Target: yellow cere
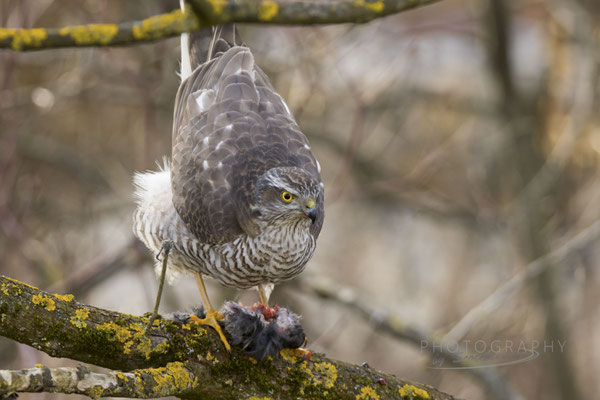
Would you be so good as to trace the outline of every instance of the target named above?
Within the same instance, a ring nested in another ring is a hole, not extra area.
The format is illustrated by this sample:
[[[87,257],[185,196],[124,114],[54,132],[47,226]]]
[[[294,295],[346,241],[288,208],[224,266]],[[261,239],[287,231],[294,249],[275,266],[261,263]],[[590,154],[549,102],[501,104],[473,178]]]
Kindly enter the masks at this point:
[[[87,327],[87,322],[83,322],[88,318],[89,314],[89,310],[85,309],[86,308],[82,308],[75,311],[75,315],[70,318],[70,320],[71,324],[72,324],[78,328],[83,328]]]
[[[67,302],[71,302],[74,300],[74,296],[72,294],[68,294],[64,295],[54,294],[53,296],[58,299]]]
[[[355,0],[354,4],[356,7],[360,7],[365,8],[368,10],[378,13],[380,13],[384,10],[385,4],[383,0],[379,0],[377,1],[371,2],[364,0]]]
[[[378,400],[381,398],[373,388],[369,386],[364,386],[366,387],[361,388],[361,393],[356,395],[356,400]]]
[[[79,26],[65,27],[59,30],[59,34],[63,36],[68,36],[72,38],[75,43],[80,45],[93,44],[107,45],[118,32],[118,26],[114,24],[89,24]]]
[[[262,21],[269,21],[273,19],[278,13],[278,5],[275,1],[269,0],[264,0],[261,4],[259,8],[259,19]]]
[[[43,295],[38,294],[32,296],[32,303],[35,305],[40,306],[44,308],[48,311],[54,311],[56,308],[55,302],[51,298],[43,296]]]
[[[411,398],[411,394],[414,399],[419,399],[423,400],[430,399],[430,397],[427,391],[423,389],[417,387],[413,385],[406,384],[399,389],[399,394],[404,398]]]

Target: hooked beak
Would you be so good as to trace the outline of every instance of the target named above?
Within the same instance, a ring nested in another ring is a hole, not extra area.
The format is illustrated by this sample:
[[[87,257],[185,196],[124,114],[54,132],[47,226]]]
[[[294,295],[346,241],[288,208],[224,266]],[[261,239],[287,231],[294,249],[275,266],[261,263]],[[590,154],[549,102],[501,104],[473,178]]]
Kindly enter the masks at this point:
[[[316,219],[316,204],[314,200],[313,199],[309,199],[306,204],[304,208],[304,211],[305,215],[311,219],[312,223],[314,223]]]

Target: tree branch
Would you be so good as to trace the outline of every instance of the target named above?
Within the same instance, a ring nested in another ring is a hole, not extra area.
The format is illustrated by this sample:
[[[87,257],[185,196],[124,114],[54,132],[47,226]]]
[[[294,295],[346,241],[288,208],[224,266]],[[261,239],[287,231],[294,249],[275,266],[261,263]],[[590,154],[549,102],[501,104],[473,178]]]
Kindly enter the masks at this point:
[[[353,311],[369,323],[376,331],[385,333],[397,339],[410,342],[420,347],[421,351],[426,351],[439,361],[444,361],[455,367],[462,367],[464,371],[477,379],[486,386],[493,398],[501,400],[520,400],[524,397],[492,368],[473,368],[477,366],[469,360],[458,346],[451,346],[449,342],[439,340],[435,335],[415,328],[406,323],[400,318],[370,304],[366,300],[361,298],[356,291],[322,276],[313,275],[299,280],[299,285],[302,290],[313,294],[321,298],[333,301]]]
[[[264,0],[260,2],[253,0],[193,0],[189,3],[201,18],[197,18],[194,12],[177,10],[138,21],[119,24],[93,24],[70,26],[59,29],[36,28],[28,29],[0,28],[0,48],[7,48],[17,51],[37,50],[55,48],[97,46],[114,46],[148,42],[176,36],[208,26],[233,22],[299,25],[349,23],[361,23],[439,1],[440,0],[346,0],[309,2],[298,0],[289,1],[277,0]]]
[[[346,399],[362,398],[449,399],[454,398],[428,386],[405,381],[369,368],[330,359],[320,354],[314,354],[309,361],[300,361],[291,350],[282,350],[281,357],[269,358],[260,364],[236,348],[228,355],[214,330],[202,328],[193,323],[186,324],[164,319],[156,320],[147,336],[143,331],[148,319],[101,309],[76,302],[72,295],[50,294],[10,278],[0,277],[0,334],[45,352],[54,357],[66,357],[114,370],[104,374],[92,373],[84,367],[51,369],[43,366],[19,371],[0,371],[0,397],[16,391],[27,392],[41,392],[80,393],[91,397],[112,396],[146,398],[170,396],[189,398],[227,398],[274,397],[283,399],[303,397]],[[124,374],[115,370],[131,371]]]

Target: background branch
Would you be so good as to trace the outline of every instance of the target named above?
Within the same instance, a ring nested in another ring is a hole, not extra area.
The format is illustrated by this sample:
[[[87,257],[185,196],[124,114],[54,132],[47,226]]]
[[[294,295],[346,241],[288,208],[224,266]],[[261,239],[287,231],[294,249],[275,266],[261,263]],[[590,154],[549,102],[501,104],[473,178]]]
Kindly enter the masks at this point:
[[[360,398],[413,398],[452,399],[452,396],[440,392],[428,386],[405,381],[369,368],[330,359],[320,354],[314,354],[308,362],[299,360],[291,351],[282,350],[282,357],[270,358],[260,364],[236,348],[230,355],[225,351],[215,332],[201,328],[194,324],[183,324],[169,320],[156,320],[147,336],[143,331],[148,319],[100,309],[76,302],[71,295],[54,295],[6,277],[0,277],[0,334],[45,352],[55,357],[66,357],[114,370],[132,371],[127,374],[115,371],[104,374],[95,374],[82,367],[75,369],[62,368],[52,369],[43,366],[21,371],[0,371],[0,396],[17,391],[33,392],[48,391],[85,394],[92,397],[109,396],[150,398],[175,395],[190,398],[227,398],[235,396],[273,396],[284,399],[302,396],[343,399],[364,395]]]
[[[509,399],[516,400],[524,398],[513,388],[492,368],[478,369],[465,358],[465,354],[455,346],[450,346],[448,342],[439,340],[434,335],[418,329],[405,323],[401,318],[371,304],[366,299],[362,298],[351,288],[347,287],[321,276],[312,276],[308,278],[303,278],[300,285],[301,289],[308,293],[312,293],[321,298],[333,301],[355,312],[369,323],[376,331],[385,333],[395,338],[413,343],[423,351],[431,353],[432,357],[441,358],[453,367],[464,367],[463,371],[476,378],[479,382],[483,383],[495,399]],[[452,351],[447,350],[452,347]]]
[[[0,48],[9,48],[16,51],[36,50],[54,48],[96,46],[114,46],[149,42],[179,35],[184,32],[194,31],[207,26],[235,22],[299,25],[346,23],[361,23],[432,3],[440,0],[381,0],[373,1],[363,0],[353,1],[345,0],[321,2],[289,1],[280,1],[266,0],[259,2],[252,0],[218,0],[214,1],[202,0],[191,1],[194,11],[203,17],[200,21],[192,11],[184,12],[177,10],[138,21],[119,24],[93,24],[70,26],[59,29],[36,28],[24,29],[0,28]]]

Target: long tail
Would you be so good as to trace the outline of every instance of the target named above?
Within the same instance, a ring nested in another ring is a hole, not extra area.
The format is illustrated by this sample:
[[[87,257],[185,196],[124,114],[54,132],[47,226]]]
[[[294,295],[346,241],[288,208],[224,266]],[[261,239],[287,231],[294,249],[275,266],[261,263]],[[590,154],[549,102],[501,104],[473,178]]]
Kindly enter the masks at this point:
[[[227,25],[220,25],[207,28],[203,28],[197,31],[181,34],[181,63],[180,76],[182,81],[186,79],[200,65],[210,60],[216,55],[234,46],[243,45],[235,24],[229,24]],[[180,7],[183,12],[186,6],[184,0],[180,0]]]

